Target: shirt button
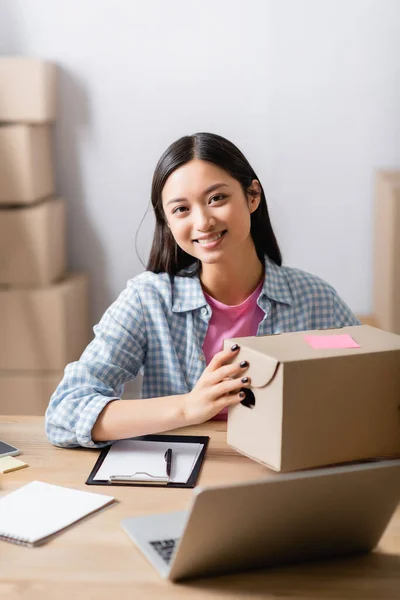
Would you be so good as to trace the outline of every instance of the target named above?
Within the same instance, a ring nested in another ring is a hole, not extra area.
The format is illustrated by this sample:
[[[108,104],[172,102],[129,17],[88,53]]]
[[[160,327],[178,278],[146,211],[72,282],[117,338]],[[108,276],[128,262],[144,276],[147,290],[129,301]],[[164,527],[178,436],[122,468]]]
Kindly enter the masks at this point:
[[[201,313],[203,316],[207,316],[208,312],[208,309],[205,307],[203,307],[201,311]]]

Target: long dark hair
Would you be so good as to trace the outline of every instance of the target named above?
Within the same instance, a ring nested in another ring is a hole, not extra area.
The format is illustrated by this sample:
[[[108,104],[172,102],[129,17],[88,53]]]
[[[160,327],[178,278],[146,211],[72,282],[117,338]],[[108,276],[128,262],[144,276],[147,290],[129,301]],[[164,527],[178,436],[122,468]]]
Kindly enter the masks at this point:
[[[208,133],[198,133],[190,136],[184,136],[169,146],[158,161],[153,177],[151,199],[156,219],[155,233],[146,270],[156,273],[165,272],[174,275],[182,269],[191,265],[199,267],[199,261],[180,248],[176,243],[168,226],[162,204],[162,191],[170,174],[183,165],[194,159],[200,159],[215,164],[226,171],[241,184],[245,195],[254,179],[259,179],[243,154],[234,144],[219,135]],[[263,264],[265,254],[278,265],[282,264],[281,254],[270,220],[264,191],[260,182],[261,190],[261,198],[259,206],[251,215],[251,233],[259,259]]]

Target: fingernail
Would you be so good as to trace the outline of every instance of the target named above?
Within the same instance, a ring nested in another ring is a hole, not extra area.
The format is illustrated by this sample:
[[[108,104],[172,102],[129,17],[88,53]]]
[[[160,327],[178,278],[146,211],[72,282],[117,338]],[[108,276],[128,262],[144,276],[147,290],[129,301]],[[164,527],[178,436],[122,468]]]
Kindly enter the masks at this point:
[[[242,390],[240,393],[239,391],[239,396],[240,398],[244,398],[245,396],[245,394]]]
[[[242,368],[244,368],[248,366],[248,362],[246,361],[242,361],[239,366]]]
[[[239,345],[238,344],[234,344],[231,348],[231,352],[232,350],[233,352],[239,349]]]
[[[242,383],[247,383],[249,382],[249,378],[247,376],[245,377],[244,377],[241,379]]]

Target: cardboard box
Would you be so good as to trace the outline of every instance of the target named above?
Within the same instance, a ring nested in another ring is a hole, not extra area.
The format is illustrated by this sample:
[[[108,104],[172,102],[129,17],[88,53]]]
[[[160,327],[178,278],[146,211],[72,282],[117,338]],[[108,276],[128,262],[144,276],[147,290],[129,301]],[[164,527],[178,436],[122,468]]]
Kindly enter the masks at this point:
[[[12,372],[0,371],[0,396],[1,400],[0,413],[7,415],[44,415],[46,410],[51,396],[60,382],[63,376],[63,372],[36,373],[34,374],[27,372]]]
[[[0,370],[53,371],[63,370],[67,363],[77,360],[89,341],[88,308],[88,281],[86,275],[79,273],[69,275],[58,283],[42,288],[0,288]]]
[[[0,209],[0,284],[17,286],[22,285],[48,285],[63,275],[66,269],[66,246],[65,203],[61,198],[47,200],[24,207],[13,207]]]
[[[365,325],[320,331],[287,333],[260,337],[248,337],[225,341],[225,347],[229,347],[235,342],[241,346],[235,361],[248,360],[249,367],[246,373],[251,379],[251,391],[254,395],[254,407],[237,404],[228,411],[227,443],[237,450],[277,471],[291,471],[381,456],[391,456],[400,454],[400,336]],[[324,341],[320,336],[331,336],[347,334],[359,344],[359,348],[314,349],[306,339],[307,335],[316,336],[319,342]]]
[[[0,60],[0,122],[37,123],[42,123],[54,120],[56,115],[56,68],[54,64],[37,59],[21,57],[3,57]]]
[[[382,328],[400,335],[400,171],[382,171],[377,174],[376,187],[374,228],[373,311],[377,317]]]
[[[51,138],[51,125],[0,125],[0,204],[27,204],[52,195],[55,187],[54,183]]]

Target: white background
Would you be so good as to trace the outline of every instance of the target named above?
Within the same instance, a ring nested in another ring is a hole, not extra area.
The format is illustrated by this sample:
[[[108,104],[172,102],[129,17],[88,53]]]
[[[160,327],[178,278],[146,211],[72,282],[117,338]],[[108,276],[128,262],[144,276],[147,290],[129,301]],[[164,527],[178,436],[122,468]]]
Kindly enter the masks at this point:
[[[182,135],[206,130],[228,137],[242,149],[262,181],[285,263],[316,273],[331,283],[356,313],[368,313],[372,307],[372,219],[374,178],[377,168],[400,168],[400,2],[396,0],[141,0],[0,0],[0,54],[32,55],[56,61],[59,66],[59,113],[55,130],[57,187],[68,203],[69,266],[89,271],[91,279],[92,322],[96,322],[132,276],[144,270],[135,252],[135,234],[148,206],[152,173],[159,156],[170,143]],[[138,236],[139,251],[146,261],[152,233],[152,216],[148,214]]]

